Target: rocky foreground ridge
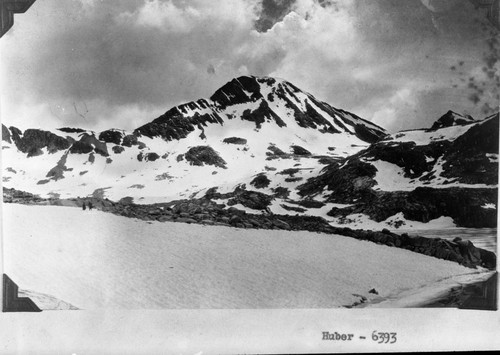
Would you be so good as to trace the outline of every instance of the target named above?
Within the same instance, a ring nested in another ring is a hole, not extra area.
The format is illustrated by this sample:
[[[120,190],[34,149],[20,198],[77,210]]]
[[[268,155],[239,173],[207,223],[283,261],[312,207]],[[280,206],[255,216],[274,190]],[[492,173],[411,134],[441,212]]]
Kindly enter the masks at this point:
[[[145,205],[134,204],[128,199],[116,202],[96,197],[83,199],[61,199],[55,198],[45,199],[35,195],[17,190],[3,188],[4,202],[29,204],[71,206],[81,208],[82,204],[90,202],[99,210],[131,218],[147,221],[192,223],[207,225],[215,225],[239,228],[262,229],[277,229],[293,231],[301,230],[346,236],[360,240],[364,240],[391,247],[401,248],[441,259],[452,261],[471,268],[481,267],[496,270],[496,257],[495,253],[476,247],[469,241],[463,241],[458,238],[450,241],[439,238],[414,237],[404,233],[400,235],[385,229],[381,231],[372,231],[357,229],[333,227],[324,218],[313,216],[263,214],[252,214],[233,207],[226,208],[225,204],[219,204],[208,198],[192,199]],[[230,195],[238,201],[246,199],[258,201],[258,196],[247,195],[247,191]]]

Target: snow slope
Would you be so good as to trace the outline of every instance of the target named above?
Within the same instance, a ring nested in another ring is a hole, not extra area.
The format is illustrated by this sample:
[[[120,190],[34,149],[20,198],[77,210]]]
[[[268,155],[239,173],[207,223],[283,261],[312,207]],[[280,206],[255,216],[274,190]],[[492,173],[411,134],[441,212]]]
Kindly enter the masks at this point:
[[[84,211],[72,207],[35,206],[3,204],[4,270],[22,289],[52,296],[81,309],[126,308],[323,308],[339,307],[359,302],[362,295],[370,300],[375,296],[367,292],[374,287],[381,297],[392,296],[446,279],[473,274],[478,270],[469,269],[454,263],[403,250],[340,236],[303,232],[252,230],[173,223],[146,222],[96,211]]]

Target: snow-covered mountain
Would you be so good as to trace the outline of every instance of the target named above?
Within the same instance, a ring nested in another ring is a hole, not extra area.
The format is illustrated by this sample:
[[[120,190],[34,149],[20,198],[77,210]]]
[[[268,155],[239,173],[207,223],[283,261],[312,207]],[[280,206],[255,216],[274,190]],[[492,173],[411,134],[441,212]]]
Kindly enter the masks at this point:
[[[450,112],[441,117],[430,129],[406,131],[390,135],[384,129],[349,112],[335,108],[283,80],[266,77],[243,76],[228,82],[210,97],[173,107],[160,117],[130,132],[117,129],[95,132],[66,127],[51,131],[29,129],[23,132],[16,128],[2,126],[2,156],[3,186],[48,197],[70,198],[90,196],[117,201],[124,198],[142,204],[205,197],[226,205],[256,213],[298,214],[324,216],[334,224],[372,222],[400,226],[407,218],[424,223],[445,216],[460,225],[491,226],[495,218],[498,171],[498,114],[479,121]],[[456,196],[455,207],[445,207],[450,196]],[[468,203],[460,212],[455,211],[461,200]],[[411,208],[403,201],[415,201]]]
[[[97,133],[74,128],[62,128],[55,131],[27,130],[23,132],[14,127],[3,127],[4,186],[13,187],[46,196],[57,195],[61,197],[84,196],[95,193],[117,200],[130,195],[137,202],[163,201],[190,196],[215,186],[231,190],[238,184],[251,181],[258,174],[270,171],[280,172],[293,166],[311,176],[323,166],[317,162],[321,158],[339,159],[359,151],[386,134],[383,129],[348,112],[336,109],[285,81],[271,78],[241,77],[231,81],[215,92],[210,99],[202,99],[175,107],[153,121],[130,132],[112,129]],[[288,181],[290,176],[283,174],[275,182],[276,187],[283,183],[289,187],[297,185],[303,178]]]
[[[352,135],[365,142],[373,142],[377,140],[385,133],[382,128],[351,113],[337,109],[323,102],[319,101],[311,95],[302,91],[289,82],[268,77],[262,78],[243,76],[229,82],[215,92],[209,100],[203,99],[178,106],[173,108],[155,120],[135,130],[136,134],[149,137],[160,137],[167,141],[184,138],[197,129],[200,136],[210,136],[204,132],[206,127],[211,128],[213,124],[224,126],[224,133],[235,130],[242,131],[242,125],[241,120],[251,122],[250,127],[257,131],[264,130],[259,136],[267,136],[266,128],[286,128],[287,132],[294,131],[297,135],[306,134],[305,138],[298,138],[303,141],[309,138],[315,137],[316,130],[326,134],[327,140],[334,137],[340,146],[346,143],[355,143]],[[341,134],[348,137],[341,141],[341,136],[331,136],[327,134]],[[317,146],[320,152],[324,151],[325,146]],[[248,126],[243,128],[244,134],[248,130]]]

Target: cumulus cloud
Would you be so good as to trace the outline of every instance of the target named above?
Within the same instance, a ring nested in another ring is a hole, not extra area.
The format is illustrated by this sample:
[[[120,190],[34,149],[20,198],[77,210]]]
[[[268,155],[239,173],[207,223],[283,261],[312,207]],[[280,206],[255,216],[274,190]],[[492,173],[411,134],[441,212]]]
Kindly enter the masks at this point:
[[[56,116],[61,116],[73,123],[80,123],[81,117],[73,112],[74,102],[85,103],[89,111],[87,117],[91,124],[123,124],[132,128],[129,121],[119,122],[118,108],[130,107],[134,113],[143,109],[145,122],[154,118],[148,115],[162,113],[174,104],[208,95],[225,82],[237,74],[241,63],[234,63],[233,54],[253,29],[255,16],[252,2],[234,0],[230,2],[211,3],[204,1],[161,1],[141,2],[105,2],[67,2],[51,1],[35,3],[32,15],[38,22],[16,21],[17,28],[2,41],[2,74],[9,84],[2,94],[9,103],[7,108],[21,104],[19,100],[23,100],[22,106],[44,103],[49,111],[59,106],[65,109]],[[218,68],[218,72],[223,73],[220,77],[207,74],[206,67],[211,64]]]
[[[471,95],[465,85],[452,85],[459,78],[449,68],[458,62],[463,62],[463,76],[479,78],[485,76],[477,72],[484,67],[483,53],[488,47],[486,40],[491,32],[485,31],[485,17],[467,1],[454,1],[450,4],[441,3],[439,17],[420,2],[402,0],[346,1],[325,9],[315,1],[299,0],[296,9],[261,38],[270,37],[287,51],[279,66],[271,74],[294,80],[297,85],[314,93],[321,98],[339,107],[351,110],[392,130],[429,126],[441,115],[450,109],[466,113],[471,113],[481,119],[483,112],[467,98]],[[494,91],[495,81],[491,80],[486,84],[486,92]],[[489,102],[496,102],[492,95]]]
[[[328,1],[308,0],[238,0],[211,2],[202,0],[128,0],[118,1],[80,0],[64,1],[47,0],[36,2],[26,14],[16,16],[15,27],[0,41],[2,82],[9,83],[2,88],[2,119],[16,125],[28,127],[44,119],[54,126],[73,125],[101,129],[113,126],[130,129],[153,119],[174,105],[207,96],[233,77],[244,74],[277,76],[288,80],[334,106],[352,111],[391,130],[427,126],[449,109],[480,115],[480,111],[471,102],[469,84],[460,82],[463,77],[483,75],[485,43],[482,18],[467,0],[450,2],[394,0],[363,1],[359,0]],[[461,70],[449,70],[459,62]]]

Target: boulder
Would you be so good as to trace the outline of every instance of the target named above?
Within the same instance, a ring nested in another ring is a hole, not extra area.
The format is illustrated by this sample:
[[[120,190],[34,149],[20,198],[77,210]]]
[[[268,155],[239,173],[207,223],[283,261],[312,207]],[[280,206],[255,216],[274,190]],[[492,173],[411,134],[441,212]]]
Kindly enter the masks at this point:
[[[234,207],[230,207],[227,209],[227,213],[231,215],[243,215],[247,213],[243,210],[238,209]]]
[[[291,228],[289,224],[279,219],[276,219],[272,221],[273,225],[279,228],[280,229],[290,230]]]
[[[238,215],[234,215],[229,218],[229,223],[232,225],[237,225],[241,223],[242,223],[243,219]]]

